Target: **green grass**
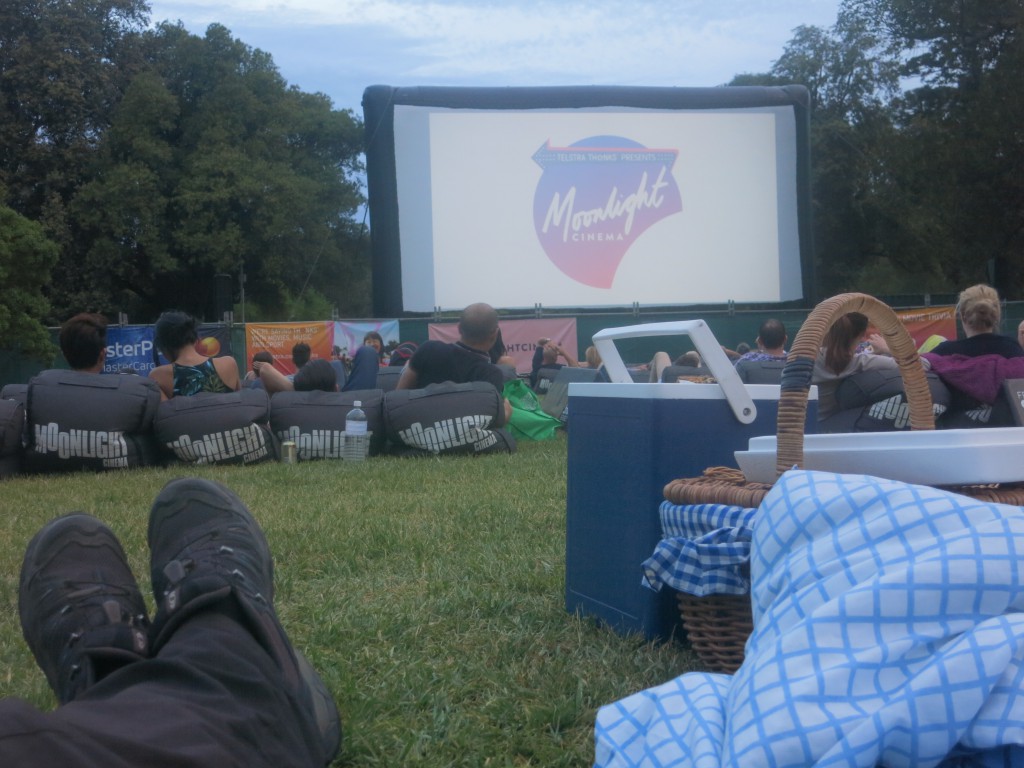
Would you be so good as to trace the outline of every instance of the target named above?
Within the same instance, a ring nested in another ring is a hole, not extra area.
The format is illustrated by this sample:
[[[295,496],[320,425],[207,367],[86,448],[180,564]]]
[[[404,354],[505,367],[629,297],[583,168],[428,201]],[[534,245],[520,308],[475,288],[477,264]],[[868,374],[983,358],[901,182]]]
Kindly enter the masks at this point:
[[[266,531],[275,557],[277,610],[291,637],[325,678],[341,709],[345,733],[339,766],[586,766],[593,762],[593,725],[597,707],[697,667],[696,659],[683,644],[652,645],[637,637],[624,637],[564,611],[566,444],[565,437],[542,443],[522,443],[516,455],[430,459],[375,458],[360,466],[333,461],[231,468],[170,468],[119,473],[20,477],[4,482],[0,527],[0,696],[20,696],[45,709],[55,702],[22,639],[17,616],[17,581],[25,544],[40,526],[58,513],[82,509],[106,521],[121,538],[145,594],[149,586],[145,532],[150,502],[169,478],[190,473],[224,482],[243,498]]]

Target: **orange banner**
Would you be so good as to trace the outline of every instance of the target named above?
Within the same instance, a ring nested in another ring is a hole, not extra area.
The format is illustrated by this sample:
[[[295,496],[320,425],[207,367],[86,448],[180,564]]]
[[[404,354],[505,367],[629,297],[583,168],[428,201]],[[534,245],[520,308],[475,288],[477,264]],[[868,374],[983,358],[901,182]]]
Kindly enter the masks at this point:
[[[303,342],[309,344],[311,351],[311,359],[331,359],[334,322],[328,322],[246,324],[246,337],[247,369],[251,369],[253,354],[264,349],[273,355],[275,368],[287,375],[295,373],[295,367],[292,362],[292,348],[296,343]]]
[[[956,339],[957,331],[955,312],[955,306],[930,307],[894,310],[896,315],[906,328],[918,347],[932,336],[940,336],[944,339]]]

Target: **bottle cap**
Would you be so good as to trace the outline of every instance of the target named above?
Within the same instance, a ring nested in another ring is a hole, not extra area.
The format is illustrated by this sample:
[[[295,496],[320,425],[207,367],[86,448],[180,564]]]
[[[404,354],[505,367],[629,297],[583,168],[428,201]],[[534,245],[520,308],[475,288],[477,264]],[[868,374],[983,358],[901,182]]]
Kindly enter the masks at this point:
[[[355,400],[354,403],[354,407],[361,407],[361,401],[359,400]]]

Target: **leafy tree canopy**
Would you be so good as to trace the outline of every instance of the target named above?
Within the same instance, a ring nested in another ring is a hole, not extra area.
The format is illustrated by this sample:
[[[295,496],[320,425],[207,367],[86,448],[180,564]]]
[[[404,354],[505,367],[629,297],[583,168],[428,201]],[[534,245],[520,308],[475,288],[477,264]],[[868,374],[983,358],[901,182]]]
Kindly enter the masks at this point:
[[[19,348],[26,354],[47,362],[51,361],[55,352],[47,330],[38,320],[46,314],[48,307],[43,291],[57,258],[58,247],[46,238],[40,225],[25,218],[6,206],[0,204],[0,338],[5,339],[5,346]]]

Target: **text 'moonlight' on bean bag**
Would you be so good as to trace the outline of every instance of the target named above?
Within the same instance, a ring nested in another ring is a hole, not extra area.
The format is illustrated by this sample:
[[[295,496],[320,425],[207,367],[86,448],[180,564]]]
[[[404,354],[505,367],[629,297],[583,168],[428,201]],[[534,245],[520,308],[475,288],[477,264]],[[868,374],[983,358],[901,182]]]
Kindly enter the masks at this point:
[[[119,469],[151,465],[159,460],[153,439],[152,426],[160,398],[159,387],[150,379],[133,375],[100,375],[60,369],[42,371],[29,382],[26,402],[27,442],[25,450],[25,470],[37,472]]]
[[[244,389],[229,393],[202,393],[191,396],[179,396],[160,403],[154,425],[157,442],[181,462],[193,464],[252,464],[276,458],[278,454],[277,443],[268,426],[270,405],[270,398],[264,389]]]

